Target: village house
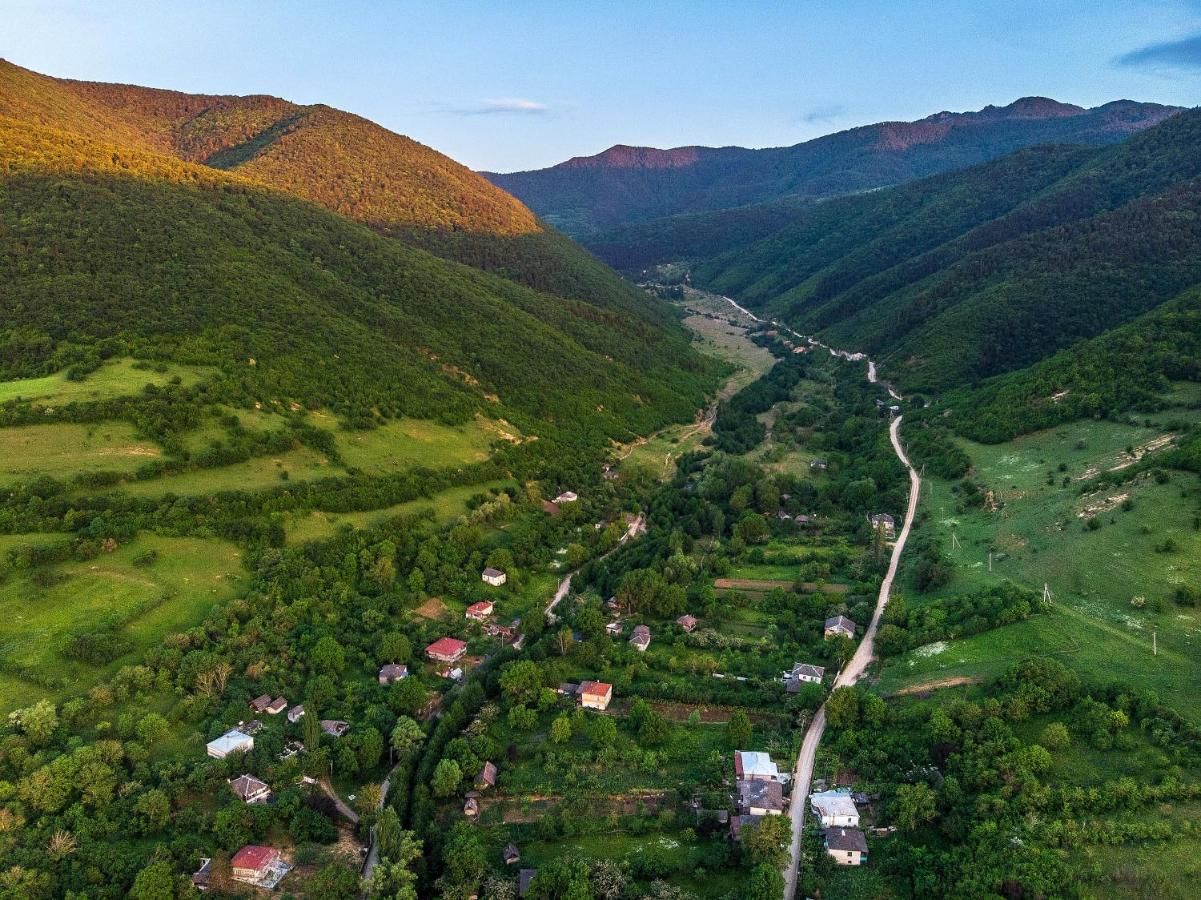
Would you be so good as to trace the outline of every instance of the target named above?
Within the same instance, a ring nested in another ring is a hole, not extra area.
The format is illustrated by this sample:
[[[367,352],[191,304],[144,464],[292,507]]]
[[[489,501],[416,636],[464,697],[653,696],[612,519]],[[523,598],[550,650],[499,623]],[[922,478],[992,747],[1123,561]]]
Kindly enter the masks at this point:
[[[451,664],[446,664],[438,668],[436,675],[442,678],[457,682],[461,680],[464,676],[464,671],[462,667]]]
[[[482,581],[490,585],[499,587],[505,584],[507,580],[506,574],[502,571],[492,567],[488,567],[483,570],[482,575]]]
[[[776,517],[779,521],[784,522],[792,521],[793,517],[785,510],[781,509],[776,512]]]
[[[768,753],[756,751],[739,751],[734,752],[735,773],[736,779],[752,781],[756,780],[773,781],[783,783],[789,780],[790,776],[779,771],[777,764],[772,761]]]
[[[485,620],[493,614],[494,604],[490,601],[480,601],[472,604],[468,607],[465,613],[465,619],[480,622]]]
[[[445,663],[453,663],[457,661],[466,653],[467,645],[464,641],[448,637],[442,637],[425,648],[425,655],[432,660]]]
[[[675,621],[687,634],[693,632],[699,623],[697,619],[690,614],[684,614]]]
[[[617,620],[609,622],[606,626],[606,633],[612,636],[619,636],[623,633],[624,627],[620,621]]]
[[[344,735],[350,730],[350,723],[340,720],[320,720],[320,729],[326,734],[336,738],[339,738]]]
[[[855,623],[843,615],[839,615],[826,619],[824,625],[824,638],[828,638],[840,635],[850,638],[854,637],[856,629]]]
[[[781,815],[785,807],[782,785],[777,781],[755,780],[739,780],[736,785],[737,803],[740,813],[759,816],[774,815]]]
[[[556,692],[559,696],[568,697],[573,699],[579,694],[580,688],[580,684],[565,682],[558,685]]]
[[[520,853],[517,847],[514,843],[508,843],[502,851],[502,859],[506,865],[513,865],[520,861]]]
[[[294,724],[300,720],[305,715],[305,709],[303,704],[297,704],[288,711],[287,717],[289,722]]]
[[[870,522],[873,529],[882,529],[885,535],[890,538],[895,535],[895,521],[893,515],[886,513],[878,513],[870,516]]]
[[[239,723],[238,729],[248,735],[253,736],[263,729],[263,724],[259,719],[254,719],[247,722]]]
[[[829,790],[811,794],[810,799],[811,807],[823,826],[827,828],[838,827],[858,828],[859,822],[859,813],[849,792],[836,790]]]
[[[476,789],[482,791],[496,786],[497,768],[491,761],[487,761],[482,768],[475,780],[475,785]]]
[[[248,774],[244,774],[229,781],[231,789],[236,796],[247,804],[259,804],[267,802],[271,795],[270,787],[264,782]]]
[[[825,832],[824,843],[826,851],[838,864],[845,865],[859,866],[866,862],[868,850],[865,836],[862,831],[855,828],[830,828]]]
[[[207,891],[210,882],[211,872],[211,858],[200,857],[200,865],[197,871],[193,873],[191,880],[194,887],[199,891]]]
[[[811,472],[824,471],[828,468],[828,462],[824,459],[820,458],[816,458],[811,461],[809,465]]]
[[[476,791],[471,791],[466,794],[464,807],[463,811],[465,816],[470,817],[474,817],[478,815],[479,811],[479,800],[480,794]]]
[[[281,696],[276,698],[266,707],[265,711],[271,715],[277,715],[283,712],[287,707],[287,699]]]
[[[269,890],[273,889],[290,870],[291,866],[286,863],[277,849],[259,845],[245,845],[230,859],[230,873],[233,880]]]
[[[651,633],[649,627],[645,625],[636,625],[628,642],[636,648],[639,652],[645,652],[651,642]]]
[[[250,752],[254,746],[254,738],[237,729],[233,729],[206,744],[207,755],[216,759],[224,759],[230,754],[236,752]]]
[[[389,685],[408,677],[408,670],[406,665],[391,663],[381,667],[378,673],[378,683],[382,685]]]
[[[796,663],[786,677],[787,692],[794,693],[798,692],[802,683],[808,683],[821,684],[824,677],[825,667],[808,664]]]
[[[612,685],[608,683],[595,681],[585,681],[580,684],[579,693],[581,707],[603,711],[607,708],[612,698]]]
[[[606,607],[611,613],[615,613],[621,610],[623,605],[616,595],[609,597],[606,603]]]
[[[554,501],[557,504],[574,502],[578,500],[578,496],[575,492],[569,491],[565,491],[557,496]]]
[[[264,694],[251,700],[248,705],[254,713],[264,713],[272,703],[273,698],[268,694]]]

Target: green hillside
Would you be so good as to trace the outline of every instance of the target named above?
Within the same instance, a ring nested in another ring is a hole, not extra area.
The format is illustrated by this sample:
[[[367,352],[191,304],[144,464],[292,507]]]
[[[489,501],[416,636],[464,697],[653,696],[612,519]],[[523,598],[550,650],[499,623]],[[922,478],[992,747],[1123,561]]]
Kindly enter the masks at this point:
[[[876,354],[888,372],[910,390],[938,391],[1029,366],[1067,347],[1135,319],[1201,281],[1201,235],[1196,226],[1201,198],[1193,181],[1201,175],[1201,113],[1187,111],[1116,146],[1097,150],[1051,147],[1026,150],[981,167],[859,197],[830,201],[800,215],[798,221],[759,243],[697,268],[696,282],[784,318],[796,327],[820,332],[832,342]]]

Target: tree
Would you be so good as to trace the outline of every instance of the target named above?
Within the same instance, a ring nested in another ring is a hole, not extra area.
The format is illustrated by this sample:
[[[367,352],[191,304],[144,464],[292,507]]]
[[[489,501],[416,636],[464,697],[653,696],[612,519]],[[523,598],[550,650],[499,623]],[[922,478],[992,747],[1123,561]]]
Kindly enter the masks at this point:
[[[731,749],[738,749],[750,746],[753,730],[752,722],[743,710],[737,709],[731,715],[727,723],[726,730],[727,741]]]
[[[1070,733],[1066,725],[1061,722],[1051,722],[1043,729],[1040,739],[1041,745],[1051,751],[1061,751],[1067,749],[1071,742]]]
[[[666,740],[670,730],[667,722],[663,715],[652,709],[643,719],[638,728],[638,734],[639,742],[645,746],[658,746]]]
[[[138,817],[141,831],[146,834],[152,834],[162,830],[167,824],[170,818],[170,803],[168,797],[162,790],[156,788],[150,790],[139,796],[134,806],[135,813]]]
[[[755,867],[748,882],[745,897],[749,900],[778,900],[784,893],[785,885],[783,877],[778,867],[764,863]]]
[[[330,675],[339,673],[345,668],[345,651],[339,642],[331,636],[325,635],[316,642],[309,656],[310,664],[314,671],[325,673]]]
[[[528,704],[536,701],[542,686],[542,673],[536,663],[528,659],[514,662],[505,666],[500,675],[500,686],[510,701],[515,704]]]
[[[378,650],[378,657],[382,662],[399,663],[404,663],[408,661],[411,655],[411,643],[406,635],[397,631],[385,632],[381,637]]]
[[[925,782],[916,784],[903,784],[898,786],[895,798],[897,824],[906,831],[913,831],[935,818],[937,813],[935,793]]]
[[[417,714],[425,705],[427,698],[426,690],[416,677],[409,677],[393,684],[388,699],[390,707],[396,712],[411,716]]]
[[[157,860],[144,867],[137,875],[128,895],[131,900],[173,900],[176,895],[176,881],[174,873],[169,863],[163,860]]]
[[[609,716],[590,716],[587,728],[590,740],[599,747],[608,747],[617,739],[617,725]]]
[[[28,737],[35,746],[43,745],[49,742],[58,726],[58,717],[54,704],[47,700],[41,700],[32,706],[16,710],[9,714],[9,721]]]
[[[564,626],[557,631],[555,639],[556,647],[561,656],[565,656],[572,646],[574,640],[571,628],[567,626]]]
[[[477,892],[487,869],[487,864],[482,843],[477,831],[468,823],[460,820],[455,823],[443,850],[444,873],[438,884],[444,897],[466,898]]]
[[[590,878],[592,890],[596,900],[619,900],[624,894],[628,880],[622,865],[610,859],[601,859],[593,862]]]
[[[425,739],[425,734],[419,723],[407,716],[400,716],[390,735],[390,742],[392,747],[402,758],[414,752]]]
[[[431,783],[434,796],[441,798],[448,797],[457,791],[463,776],[460,766],[456,761],[449,759],[442,759],[435,769]]]
[[[339,862],[331,862],[323,867],[311,878],[306,886],[306,893],[315,897],[328,898],[332,900],[357,900],[361,890],[361,884],[355,871]]]
[[[791,819],[786,816],[765,816],[755,827],[748,829],[744,833],[743,844],[754,864],[768,864],[776,868],[782,867],[787,855],[787,846],[791,836]]]
[[[827,720],[832,727],[838,729],[850,728],[857,724],[859,720],[860,702],[857,690],[852,687],[840,687],[833,691],[826,703],[826,712]]]
[[[569,717],[565,715],[559,715],[551,724],[549,735],[550,739],[553,743],[560,744],[567,742],[572,737],[572,725]]]
[[[138,735],[143,744],[150,747],[159,743],[168,735],[170,729],[169,724],[163,716],[157,713],[150,712],[139,721],[137,728]]]
[[[302,726],[304,742],[306,750],[311,753],[319,747],[321,738],[320,722],[317,711],[313,703],[306,701],[305,706],[305,713],[302,719]]]
[[[531,900],[592,900],[593,896],[589,880],[589,869],[587,863],[580,859],[560,857],[540,867],[525,896]]]

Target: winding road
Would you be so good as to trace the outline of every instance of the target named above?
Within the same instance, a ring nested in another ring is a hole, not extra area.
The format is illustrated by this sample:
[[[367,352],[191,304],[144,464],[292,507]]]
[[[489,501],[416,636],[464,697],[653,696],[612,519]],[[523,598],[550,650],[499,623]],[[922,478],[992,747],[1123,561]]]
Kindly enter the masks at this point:
[[[894,545],[887,571],[882,581],[876,606],[863,638],[851,659],[838,675],[833,688],[853,686],[865,672],[873,657],[875,636],[883,613],[888,603],[900,560],[916,514],[921,483],[919,475],[908,459],[901,444],[899,433],[902,417],[897,416],[890,425],[890,438],[894,451],[909,473],[910,487],[904,523]],[[824,704],[816,713],[805,734],[793,775],[790,815],[792,830],[789,865],[785,877],[785,900],[795,897],[805,816],[817,749],[823,735],[826,720]],[[875,381],[875,367],[873,363],[869,367],[869,380]],[[890,388],[890,394],[899,398]]]
[[[870,622],[853,656],[835,679],[834,688],[852,686],[861,678],[874,656],[874,641],[882,615],[888,603],[903,551],[913,524],[920,496],[921,478],[906,455],[900,439],[901,416],[896,416],[890,426],[890,440],[895,454],[908,470],[910,485],[907,507],[902,528],[895,542],[886,573],[881,583],[877,602]],[[785,875],[784,900],[795,900],[805,816],[817,749],[827,724],[824,703],[810,723],[804,736],[793,774],[790,813],[792,829],[789,862]],[[864,354],[834,349],[773,320],[769,323],[814,346],[821,346],[835,356],[854,361],[866,359]],[[901,395],[889,384],[879,381],[875,362],[867,359],[867,381],[883,385],[894,400],[901,400]],[[758,322],[765,322],[730,298],[722,296],[723,300],[745,315]]]

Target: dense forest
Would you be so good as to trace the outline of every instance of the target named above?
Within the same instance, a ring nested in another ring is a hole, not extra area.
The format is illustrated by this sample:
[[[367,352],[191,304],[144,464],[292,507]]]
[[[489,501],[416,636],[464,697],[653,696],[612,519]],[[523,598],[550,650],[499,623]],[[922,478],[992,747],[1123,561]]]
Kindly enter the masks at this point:
[[[1179,295],[1198,282],[1195,180],[1201,173],[1197,136],[1201,115],[1187,111],[1109,148],[1089,149],[1051,146],[1024,150],[983,166],[859,197],[832,200],[800,214],[797,221],[756,245],[698,267],[695,281],[770,312],[803,329],[820,331],[834,344],[872,352],[905,389],[924,391],[960,387],[1029,365],[1132,320]],[[1079,396],[1113,392],[1111,387],[1064,384]],[[1008,412],[978,413],[1004,419]]]

